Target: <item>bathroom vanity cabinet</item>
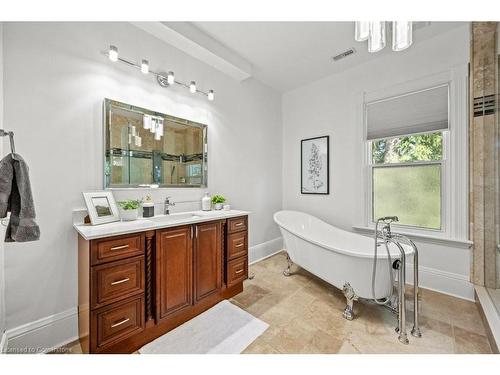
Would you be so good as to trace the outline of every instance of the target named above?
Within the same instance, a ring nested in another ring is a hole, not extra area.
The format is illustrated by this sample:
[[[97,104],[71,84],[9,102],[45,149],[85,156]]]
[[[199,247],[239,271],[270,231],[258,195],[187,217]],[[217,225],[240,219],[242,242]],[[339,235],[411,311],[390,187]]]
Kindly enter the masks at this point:
[[[205,221],[120,235],[108,236],[89,240],[79,235],[79,335],[83,353],[132,353],[142,346],[208,309],[222,300],[230,298],[243,291],[243,282],[248,276],[248,218],[244,216]]]

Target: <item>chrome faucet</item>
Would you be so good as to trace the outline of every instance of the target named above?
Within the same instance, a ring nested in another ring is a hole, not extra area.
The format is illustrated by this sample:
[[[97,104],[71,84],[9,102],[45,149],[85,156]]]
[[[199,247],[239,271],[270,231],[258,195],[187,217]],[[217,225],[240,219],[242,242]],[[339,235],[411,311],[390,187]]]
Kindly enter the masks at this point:
[[[171,196],[167,196],[165,199],[164,204],[164,213],[165,215],[169,215],[170,214],[169,207],[171,206],[175,206],[175,203],[171,202],[170,201]]]

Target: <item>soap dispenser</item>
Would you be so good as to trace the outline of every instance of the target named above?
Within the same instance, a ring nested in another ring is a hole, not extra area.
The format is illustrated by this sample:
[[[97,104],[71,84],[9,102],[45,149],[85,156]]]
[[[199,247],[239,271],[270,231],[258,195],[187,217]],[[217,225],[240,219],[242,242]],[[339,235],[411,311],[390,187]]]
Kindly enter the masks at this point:
[[[150,195],[147,195],[143,204],[143,217],[153,217],[154,215],[154,204]]]
[[[205,192],[205,196],[202,199],[202,210],[205,211],[210,211],[211,209],[211,198],[209,194],[209,192]]]

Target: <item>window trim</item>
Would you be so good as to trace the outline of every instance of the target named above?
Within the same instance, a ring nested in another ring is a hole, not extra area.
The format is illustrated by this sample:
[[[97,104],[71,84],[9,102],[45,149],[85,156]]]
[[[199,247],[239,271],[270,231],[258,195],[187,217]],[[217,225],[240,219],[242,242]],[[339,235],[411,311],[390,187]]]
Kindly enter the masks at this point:
[[[366,140],[365,144],[367,155],[369,156],[368,171],[368,206],[369,212],[368,223],[371,227],[375,225],[373,212],[374,208],[374,202],[373,169],[378,168],[409,167],[416,166],[441,165],[440,178],[440,228],[429,228],[403,224],[392,224],[394,228],[405,230],[427,233],[441,234],[446,233],[446,215],[447,211],[446,202],[446,172],[448,168],[447,164],[448,158],[448,136],[449,130],[438,131],[442,134],[442,158],[439,160],[417,161],[397,163],[375,164],[372,157],[372,147],[374,140]],[[436,130],[431,132],[405,134],[396,137],[386,138],[391,139],[408,136],[422,134],[430,134],[437,133]]]
[[[360,199],[360,209],[356,220],[352,225],[353,229],[360,228],[374,229],[371,223],[370,209],[371,205],[370,198],[371,189],[369,176],[370,172],[370,155],[367,144],[366,133],[365,104],[376,100],[443,84],[449,84],[449,130],[442,132],[445,134],[444,143],[446,163],[442,176],[443,180],[442,184],[444,195],[445,219],[443,223],[443,230],[439,232],[422,229],[414,230],[407,227],[396,228],[399,232],[418,237],[433,237],[452,243],[469,243],[469,166],[468,152],[469,108],[468,99],[469,83],[468,64],[460,64],[445,71],[403,82],[394,84],[378,90],[358,92],[357,97],[356,124],[360,150],[362,155],[359,173],[361,184],[359,189]]]

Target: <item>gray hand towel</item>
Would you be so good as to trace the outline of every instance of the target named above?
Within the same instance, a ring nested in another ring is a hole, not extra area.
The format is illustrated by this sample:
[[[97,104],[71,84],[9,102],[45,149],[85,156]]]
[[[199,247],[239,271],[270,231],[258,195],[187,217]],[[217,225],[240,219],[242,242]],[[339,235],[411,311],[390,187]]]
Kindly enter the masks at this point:
[[[16,153],[14,158],[12,154],[9,154],[0,161],[0,218],[6,218],[7,212],[11,211],[10,220],[6,232],[5,242],[21,242],[34,241],[40,239],[40,230],[35,221],[35,210],[29,178],[28,167],[25,161]]]

